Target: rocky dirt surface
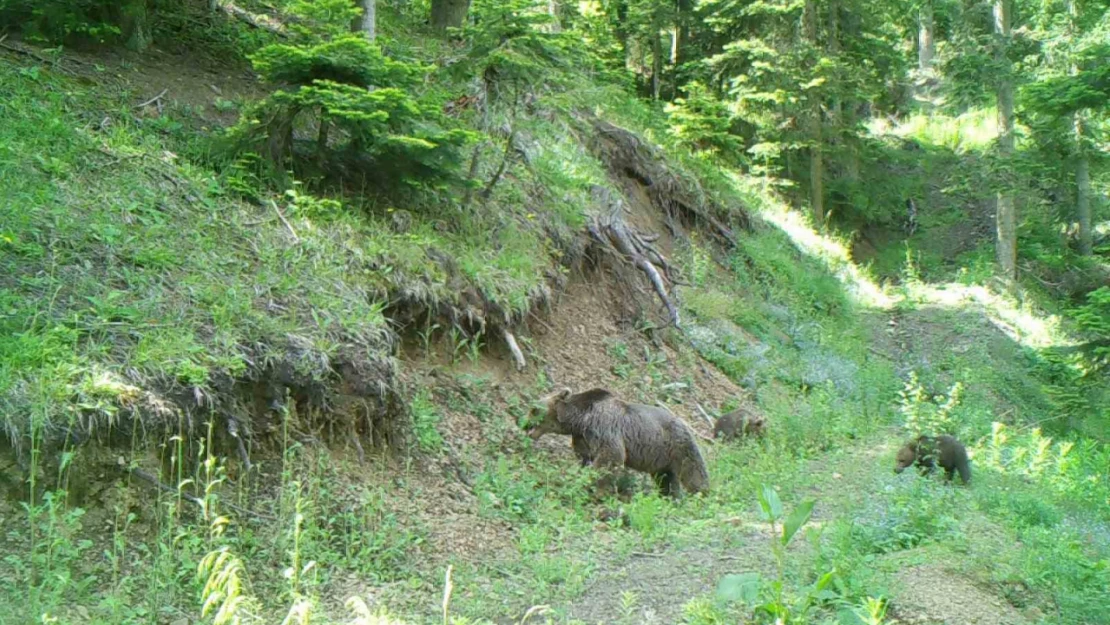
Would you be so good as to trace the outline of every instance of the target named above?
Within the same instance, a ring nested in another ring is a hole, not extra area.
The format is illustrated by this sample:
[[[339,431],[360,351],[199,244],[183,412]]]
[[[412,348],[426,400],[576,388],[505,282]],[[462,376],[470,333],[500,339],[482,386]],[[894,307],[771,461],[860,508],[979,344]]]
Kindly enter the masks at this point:
[[[964,575],[935,564],[926,564],[904,569],[895,577],[900,587],[895,605],[899,620],[909,625],[1023,625],[1028,622],[1021,613],[1008,603],[1005,599],[978,587]]]

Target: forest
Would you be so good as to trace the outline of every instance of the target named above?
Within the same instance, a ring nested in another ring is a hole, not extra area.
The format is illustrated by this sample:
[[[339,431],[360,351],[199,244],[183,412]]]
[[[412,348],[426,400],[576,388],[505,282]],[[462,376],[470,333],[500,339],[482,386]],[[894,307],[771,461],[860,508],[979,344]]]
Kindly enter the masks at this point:
[[[1110,2],[1106,0],[84,0],[0,0],[0,624],[563,625],[1110,625]]]

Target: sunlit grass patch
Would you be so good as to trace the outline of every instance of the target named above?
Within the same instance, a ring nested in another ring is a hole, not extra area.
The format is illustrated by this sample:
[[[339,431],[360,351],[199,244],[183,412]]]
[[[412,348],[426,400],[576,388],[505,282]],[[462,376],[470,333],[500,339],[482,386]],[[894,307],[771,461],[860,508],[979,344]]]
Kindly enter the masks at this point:
[[[992,109],[976,109],[954,117],[937,113],[927,114],[914,114],[905,121],[892,128],[880,117],[872,121],[872,133],[890,132],[899,136],[912,138],[923,144],[946,148],[958,153],[973,152],[983,152],[991,146],[997,137],[997,112]]]

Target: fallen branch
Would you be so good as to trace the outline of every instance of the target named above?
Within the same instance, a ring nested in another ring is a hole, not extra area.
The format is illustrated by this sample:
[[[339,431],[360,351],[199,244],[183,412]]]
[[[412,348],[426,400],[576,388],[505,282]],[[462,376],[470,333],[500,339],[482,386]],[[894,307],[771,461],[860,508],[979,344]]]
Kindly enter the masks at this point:
[[[895,361],[895,358],[873,347],[868,347],[868,351],[873,354],[880,357],[891,361]]]
[[[480,163],[481,151],[484,144],[480,143],[474,147],[467,176],[467,186],[465,190],[462,205],[464,209],[468,208],[470,204],[474,190],[472,184],[475,178]]]
[[[204,507],[204,502],[200,498],[170,486],[160,481],[156,478],[143,470],[136,468],[125,469],[125,472],[153,486],[162,491],[179,497],[202,508]]]
[[[152,475],[138,468],[123,468],[124,472],[145,482],[164,492],[177,496],[184,500],[194,504],[204,510],[206,506],[205,502],[200,498],[165,484]],[[252,511],[222,500],[219,503],[231,510],[263,520],[276,521],[276,517]]]
[[[704,408],[701,406],[699,402],[695,402],[695,405],[699,413],[703,416],[710,426],[713,429],[716,425],[714,421]]]
[[[222,11],[228,15],[242,21],[252,27],[269,32],[282,37],[288,36],[285,27],[284,23],[263,15],[256,15],[238,6],[233,2],[222,0],[216,0],[213,7]]]
[[[513,141],[516,135],[515,126],[510,132],[506,141],[505,149],[500,163],[498,168],[494,175],[486,185],[481,194],[482,200],[485,201],[491,197],[495,186],[500,180],[505,173],[512,159],[512,151]]]
[[[523,371],[526,366],[525,358],[512,332],[507,329],[502,330],[503,337],[512,355],[517,371]]]
[[[162,99],[168,92],[168,88],[164,88],[161,92],[152,98],[142,103],[135,106],[134,109],[141,109],[151,104],[159,103],[159,107]]]
[[[282,213],[275,201],[271,200],[270,199],[270,203],[274,210],[277,214],[280,219],[289,231],[293,237],[294,241],[299,243],[299,238],[296,232],[288,221]]]
[[[239,432],[240,428],[237,420],[229,416],[227,423],[228,433],[236,440],[238,453],[247,473],[251,471],[253,467],[248,454],[244,441]]]

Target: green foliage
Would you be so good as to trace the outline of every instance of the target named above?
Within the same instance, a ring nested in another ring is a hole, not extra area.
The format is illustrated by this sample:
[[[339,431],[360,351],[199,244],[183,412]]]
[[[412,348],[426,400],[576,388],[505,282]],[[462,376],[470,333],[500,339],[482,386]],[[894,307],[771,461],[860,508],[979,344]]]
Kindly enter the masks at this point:
[[[1093,371],[1105,371],[1110,365],[1110,287],[1104,286],[1088,293],[1086,297],[1087,301],[1075,310],[1073,314],[1083,331],[1087,332],[1091,338],[1092,348],[1085,354]]]
[[[369,179],[395,191],[403,186],[432,187],[456,177],[461,147],[473,138],[472,132],[453,126],[442,113],[443,98],[433,93],[417,93],[430,69],[417,63],[396,61],[383,54],[379,45],[340,27],[351,15],[309,3],[297,3],[288,9],[296,16],[299,10],[306,16],[299,44],[272,43],[250,57],[261,78],[280,88],[244,114],[239,124],[228,133],[235,154],[262,153],[279,179],[283,179],[286,166],[307,177],[355,176],[364,182]],[[315,134],[315,140],[297,139],[307,131]]]
[[[697,82],[685,84],[686,96],[677,98],[666,106],[670,129],[678,144],[691,150],[721,159],[722,163],[735,162],[742,145],[740,138],[731,133],[730,112],[726,104],[705,86]]]
[[[929,396],[920,382],[916,372],[911,371],[908,379],[899,395],[899,408],[904,420],[905,427],[913,437],[925,435],[934,436],[941,434],[957,434],[960,425],[952,414],[960,404],[963,391],[963,384],[959,382],[954,383],[946,395]]]
[[[411,404],[411,409],[414,433],[418,447],[424,452],[433,453],[440,451],[445,443],[437,427],[442,418],[431,394],[426,389],[422,389],[414,395]]]
[[[9,24],[18,24],[27,38],[34,40],[59,42],[76,37],[87,38],[97,41],[114,41],[123,34],[119,26],[120,11],[118,6],[127,4],[103,0],[0,0],[0,21]]]
[[[795,593],[787,592],[786,567],[786,548],[797,533],[810,519],[816,501],[806,500],[784,516],[784,509],[775,489],[764,484],[758,494],[758,499],[764,520],[770,525],[773,538],[771,545],[777,565],[777,578],[766,580],[759,574],[754,572],[726,575],[718,584],[716,595],[718,601],[724,603],[744,603],[752,608],[759,622],[772,622],[786,625],[810,623],[812,611],[823,603],[836,599],[838,595],[833,590],[834,570],[822,575],[812,584]],[[776,524],[781,521],[782,534],[777,533]]]
[[[267,46],[251,56],[252,63],[262,79],[276,85],[294,87],[312,86],[316,81],[326,81],[366,89],[371,86],[379,88],[411,88],[430,69],[416,64],[396,61],[384,55],[379,47],[354,34],[343,34],[317,44],[300,46],[281,44]]]
[[[584,49],[580,38],[570,33],[554,32],[549,27],[553,19],[546,9],[546,5],[534,0],[475,0],[471,5],[472,21],[464,26],[461,32],[468,42],[467,60],[456,69],[470,76],[480,76],[485,83],[490,105],[501,102],[512,105],[523,100],[525,95],[543,84],[565,84],[565,80],[581,80],[588,77],[597,60]]]

